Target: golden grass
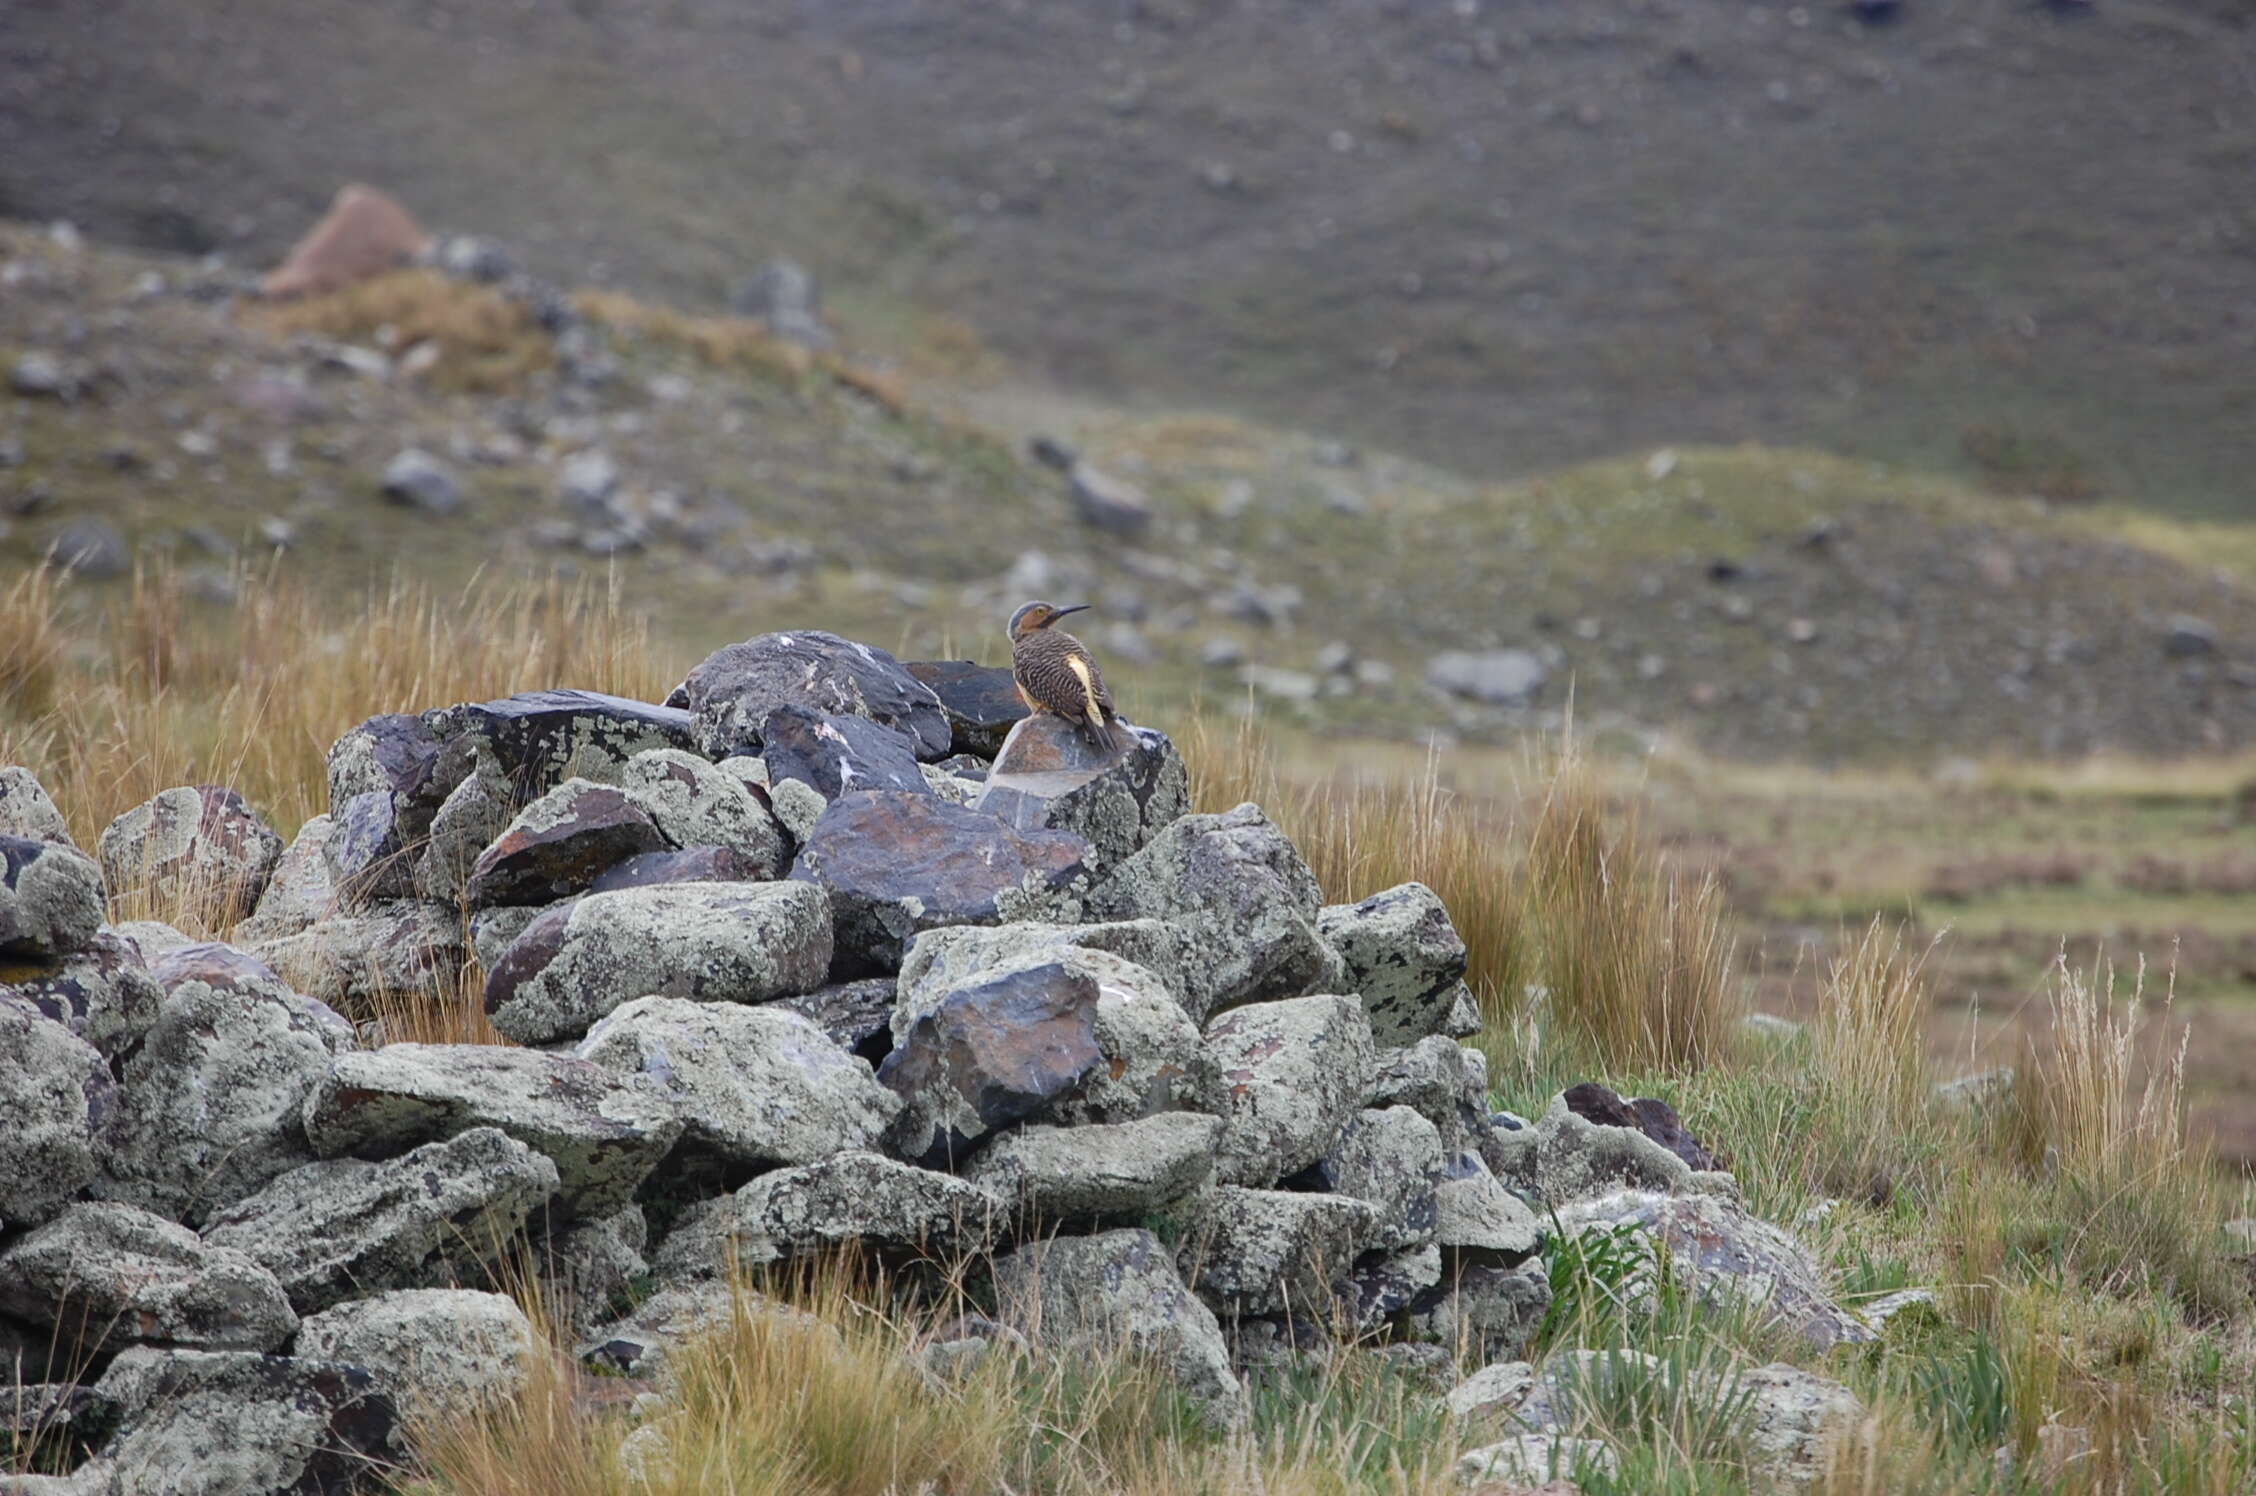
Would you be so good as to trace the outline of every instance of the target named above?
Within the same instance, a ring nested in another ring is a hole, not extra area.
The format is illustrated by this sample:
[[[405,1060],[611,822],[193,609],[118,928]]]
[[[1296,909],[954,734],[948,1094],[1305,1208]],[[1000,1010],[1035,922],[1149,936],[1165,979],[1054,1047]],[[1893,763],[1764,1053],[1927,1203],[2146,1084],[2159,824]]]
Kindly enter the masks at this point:
[[[238,315],[248,325],[275,336],[309,333],[332,339],[374,344],[399,357],[422,345],[433,349],[436,358],[423,376],[436,388],[488,394],[513,390],[555,363],[555,343],[526,305],[489,286],[470,284],[425,267],[391,272],[330,293],[285,301],[245,303]]]
[[[810,351],[775,336],[761,320],[747,318],[692,315],[619,292],[587,289],[573,293],[573,305],[585,317],[615,331],[681,351],[709,368],[747,373],[770,379],[795,379],[816,367]]]
[[[54,701],[63,668],[66,638],[59,616],[56,595],[56,573],[44,566],[27,572],[0,593],[0,639],[8,643],[0,655],[0,714],[28,719],[47,710]]]

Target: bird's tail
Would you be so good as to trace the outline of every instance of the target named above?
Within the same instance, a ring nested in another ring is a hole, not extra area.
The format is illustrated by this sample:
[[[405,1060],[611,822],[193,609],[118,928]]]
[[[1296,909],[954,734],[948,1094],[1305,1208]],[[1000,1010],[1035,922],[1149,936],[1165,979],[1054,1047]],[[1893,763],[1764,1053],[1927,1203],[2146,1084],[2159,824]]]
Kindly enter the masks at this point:
[[[1134,743],[1133,734],[1117,715],[1109,715],[1101,720],[1085,724],[1087,732],[1095,745],[1105,751],[1115,754],[1125,754]]]

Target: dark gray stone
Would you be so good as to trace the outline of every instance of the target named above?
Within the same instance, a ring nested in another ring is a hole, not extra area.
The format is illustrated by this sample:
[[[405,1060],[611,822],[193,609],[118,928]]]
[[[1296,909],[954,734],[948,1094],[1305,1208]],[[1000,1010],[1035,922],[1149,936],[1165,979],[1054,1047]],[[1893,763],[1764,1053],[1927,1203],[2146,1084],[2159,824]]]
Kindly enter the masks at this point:
[[[627,762],[640,753],[659,748],[694,749],[691,715],[681,710],[583,690],[555,689],[442,708],[422,714],[425,729],[456,752],[466,752],[477,771],[507,804],[526,804],[574,775],[602,783],[618,783]]]
[[[1027,718],[1012,729],[973,807],[1021,830],[1051,828],[1073,832],[1091,843],[1093,868],[1104,869],[1132,855],[1189,811],[1188,774],[1171,741],[1159,731],[1120,724],[1113,729],[1110,743],[1099,746],[1085,730],[1052,714]]]
[[[980,665],[971,661],[908,661],[902,667],[937,696],[950,728],[952,752],[985,761],[995,758],[1013,726],[1030,715],[1009,668]]]
[[[757,754],[762,747],[761,728],[774,709],[793,704],[819,713],[858,715],[899,731],[913,742],[918,758],[937,759],[950,752],[951,732],[937,697],[883,650],[818,630],[765,634],[714,652],[691,671],[680,692],[695,719],[695,747],[716,761],[735,754]]]
[[[595,876],[587,891],[594,893],[678,883],[754,882],[772,879],[774,870],[760,867],[742,853],[728,847],[702,846],[684,850],[644,852],[625,857]]]
[[[648,815],[621,789],[573,777],[528,805],[474,863],[463,893],[470,907],[546,904],[586,890],[597,875],[629,856],[666,849],[667,843]]]
[[[772,710],[762,722],[762,757],[769,770],[771,784],[794,779],[811,786],[828,801],[850,791],[875,790],[931,794],[917,759],[914,743],[899,732],[859,716],[819,712],[789,704]]]

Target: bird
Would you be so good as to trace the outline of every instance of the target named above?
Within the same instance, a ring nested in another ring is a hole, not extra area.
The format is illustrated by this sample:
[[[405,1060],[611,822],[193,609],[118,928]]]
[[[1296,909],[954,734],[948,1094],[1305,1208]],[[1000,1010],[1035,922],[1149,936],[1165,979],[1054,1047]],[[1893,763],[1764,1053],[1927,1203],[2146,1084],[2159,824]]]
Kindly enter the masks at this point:
[[[1113,699],[1091,654],[1078,638],[1054,627],[1058,620],[1091,605],[1060,607],[1045,601],[1030,601],[1015,609],[1006,628],[1012,645],[1012,675],[1020,697],[1031,712],[1053,714],[1079,725],[1098,747],[1109,750],[1118,746],[1114,731],[1119,722]]]

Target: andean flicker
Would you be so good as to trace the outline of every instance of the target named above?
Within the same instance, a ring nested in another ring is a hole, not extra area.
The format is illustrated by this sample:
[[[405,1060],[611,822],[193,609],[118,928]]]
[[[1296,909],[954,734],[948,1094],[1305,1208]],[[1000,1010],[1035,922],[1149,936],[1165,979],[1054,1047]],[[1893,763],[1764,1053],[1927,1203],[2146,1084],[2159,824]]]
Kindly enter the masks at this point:
[[[1054,627],[1058,620],[1089,605],[1060,608],[1048,602],[1036,601],[1024,604],[1012,614],[1007,630],[1012,644],[1012,671],[1020,695],[1031,711],[1053,713],[1081,726],[1099,747],[1116,747],[1114,726],[1119,721],[1112,698],[1088,649],[1074,636]]]

